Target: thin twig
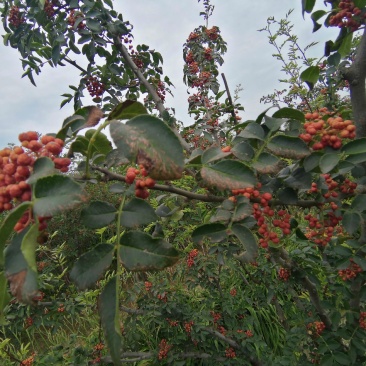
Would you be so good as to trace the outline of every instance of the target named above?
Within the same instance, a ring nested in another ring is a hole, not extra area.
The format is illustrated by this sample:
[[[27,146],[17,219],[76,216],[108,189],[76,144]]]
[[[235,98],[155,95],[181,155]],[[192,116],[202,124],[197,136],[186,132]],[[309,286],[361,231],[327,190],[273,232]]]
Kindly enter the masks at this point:
[[[130,56],[128,51],[126,47],[122,43],[118,35],[113,36],[114,45],[119,51],[129,67],[130,67],[140,81],[146,88],[148,92],[152,98],[161,116],[167,111],[164,106],[163,102],[157,93],[155,89],[148,81],[140,70],[136,65]],[[191,149],[190,145],[187,143],[176,129],[172,127],[172,129],[175,134],[179,139],[183,147],[186,151],[190,151]]]
[[[226,78],[224,73],[221,73],[222,78],[224,82],[225,87],[227,94],[228,99],[230,104],[232,108],[231,110],[231,114],[234,120],[234,125],[238,124],[238,121],[237,121],[234,109],[234,106],[231,95]]]

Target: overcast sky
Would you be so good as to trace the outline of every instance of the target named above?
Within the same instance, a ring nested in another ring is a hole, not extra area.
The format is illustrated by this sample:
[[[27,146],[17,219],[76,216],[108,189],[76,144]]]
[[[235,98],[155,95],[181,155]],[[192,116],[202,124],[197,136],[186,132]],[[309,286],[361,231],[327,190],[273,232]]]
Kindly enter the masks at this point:
[[[264,27],[269,16],[273,16],[279,20],[291,9],[295,9],[290,18],[294,23],[296,33],[299,37],[299,42],[304,46],[313,41],[320,41],[319,46],[312,51],[314,56],[322,56],[324,42],[331,37],[330,30],[324,29],[312,35],[312,23],[308,14],[302,19],[300,0],[283,0],[279,1],[267,0],[257,1],[229,0],[211,0],[215,7],[214,14],[208,26],[216,25],[220,27],[222,36],[228,44],[228,51],[221,72],[224,72],[232,92],[239,83],[244,90],[239,94],[245,110],[242,114],[243,120],[253,119],[267,107],[259,102],[262,96],[272,92],[276,88],[283,88],[277,80],[285,76],[280,73],[281,64],[272,57],[274,50],[268,43],[266,34],[257,30]],[[16,50],[5,46],[0,42],[0,101],[1,119],[0,148],[4,147],[9,143],[17,143],[17,136],[22,131],[35,130],[41,133],[57,132],[66,117],[73,114],[72,102],[60,110],[61,94],[69,92],[68,84],[77,85],[78,71],[71,66],[54,69],[48,66],[44,67],[41,75],[35,77],[37,87],[33,86],[27,78],[21,78],[23,71],[19,60],[20,56]],[[129,20],[134,26],[134,45],[143,43],[160,52],[164,59],[164,74],[169,76],[175,86],[173,99],[167,99],[166,106],[176,108],[176,117],[187,125],[193,122],[187,114],[187,89],[182,81],[183,60],[182,55],[182,46],[191,31],[205,21],[198,15],[203,9],[203,4],[193,0],[174,1],[170,0],[114,0],[116,10],[121,12],[125,20]]]

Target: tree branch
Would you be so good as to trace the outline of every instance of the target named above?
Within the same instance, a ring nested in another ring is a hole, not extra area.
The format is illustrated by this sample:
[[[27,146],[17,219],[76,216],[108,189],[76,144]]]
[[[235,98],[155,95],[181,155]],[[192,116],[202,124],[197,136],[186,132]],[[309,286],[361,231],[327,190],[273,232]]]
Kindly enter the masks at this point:
[[[357,138],[366,137],[366,88],[365,84],[366,74],[366,28],[364,28],[364,32],[361,38],[353,64],[348,68],[342,70],[344,79],[348,81],[350,86],[350,93],[354,122],[356,129],[356,134]]]
[[[133,71],[142,84],[145,86],[148,92],[152,98],[161,116],[167,111],[164,106],[163,102],[157,93],[155,89],[148,81],[140,70],[136,65],[130,56],[128,51],[126,47],[122,43],[118,35],[113,35],[113,41],[115,46],[121,54],[127,64]],[[178,131],[174,128],[171,128],[180,141],[183,147],[186,151],[190,151],[191,149],[190,145],[185,141]]]
[[[214,336],[219,339],[227,343],[232,347],[243,352],[248,358],[250,362],[253,366],[261,366],[261,365],[260,361],[251,356],[243,347],[233,340],[225,336],[219,332],[213,329],[206,327],[205,327],[201,329],[205,331],[206,331]]]
[[[234,120],[234,125],[238,124],[234,110],[234,106],[231,95],[226,78],[224,73],[221,74],[221,75],[224,82],[225,87],[227,94],[229,102],[232,108],[231,113],[232,116]]]
[[[185,197],[192,200],[196,200],[204,202],[214,202],[221,203],[229,197],[218,196],[212,195],[199,194],[182,189],[176,187],[172,185],[167,185],[157,184],[152,188],[149,189],[168,192],[177,194]],[[313,200],[300,200],[295,203],[287,204],[285,205],[282,201],[278,200],[272,200],[268,203],[271,207],[278,206],[293,206],[305,208],[317,207],[323,204],[317,201]],[[92,165],[91,168],[104,174],[108,179],[126,182],[126,177],[120,174],[114,173],[105,168],[94,165]],[[254,199],[249,200],[253,203],[260,203],[260,199]]]

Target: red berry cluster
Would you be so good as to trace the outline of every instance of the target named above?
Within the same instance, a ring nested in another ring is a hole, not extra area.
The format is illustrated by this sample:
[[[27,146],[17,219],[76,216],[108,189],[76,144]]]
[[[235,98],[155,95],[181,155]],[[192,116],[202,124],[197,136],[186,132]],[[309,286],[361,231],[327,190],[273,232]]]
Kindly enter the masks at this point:
[[[235,350],[231,347],[230,347],[226,349],[225,352],[225,357],[228,358],[235,358],[236,356]]]
[[[205,29],[205,32],[207,36],[210,40],[216,40],[218,38],[219,34],[219,29],[215,26],[210,29]]]
[[[144,68],[144,63],[140,56],[137,53],[132,56],[132,59],[134,63],[137,67],[137,68],[141,69]]]
[[[253,215],[257,222],[258,228],[259,226],[258,232],[261,236],[259,242],[262,248],[268,248],[269,243],[276,244],[280,243],[279,233],[280,231],[284,235],[288,235],[291,233],[290,226],[290,220],[291,216],[284,210],[279,210],[277,213],[278,219],[274,218],[276,214],[269,205],[269,202],[272,198],[271,193],[265,192],[260,194],[261,183],[258,183],[256,187],[250,187],[243,189],[232,190],[233,195],[242,195],[252,200],[259,200],[259,203],[253,203]],[[236,197],[228,199],[235,200]],[[276,227],[279,229],[277,233]]]
[[[341,216],[336,216],[334,212],[327,212],[320,223],[319,218],[314,216],[308,213],[304,218],[309,221],[309,226],[307,234],[306,232],[306,237],[316,244],[322,246],[326,246],[334,235],[336,229],[341,230],[341,228],[337,227],[342,218]],[[335,206],[332,207],[335,208]]]
[[[192,85],[194,87],[203,87],[203,86],[211,81],[211,73],[208,71],[202,71],[204,72],[200,72],[199,76],[193,80]]]
[[[197,249],[194,249],[190,251],[188,255],[187,261],[187,265],[189,268],[193,266],[195,263],[195,259],[198,255],[199,253]]]
[[[191,32],[187,40],[187,42],[194,41],[198,40],[200,38],[200,34],[193,32]]]
[[[356,187],[357,189],[357,183],[353,182],[347,178],[343,182],[340,187],[340,191],[344,194],[353,195],[355,192]]]
[[[245,333],[248,338],[255,336],[254,335],[252,331],[250,330],[246,330]]]
[[[285,282],[287,282],[290,277],[291,272],[290,271],[289,269],[283,268],[281,267],[278,272],[278,275],[281,280]]]
[[[341,28],[346,27],[351,29],[351,31],[357,31],[364,22],[364,18],[366,17],[366,13],[362,14],[362,10],[355,5],[354,1],[350,0],[344,0],[339,2],[339,7],[336,11],[336,13],[329,18],[329,25],[335,27]]]
[[[37,295],[33,297],[33,299],[31,300],[36,301],[42,301],[44,299],[45,295],[45,293],[41,291],[39,291]]]
[[[234,297],[237,295],[237,290],[234,288],[230,290],[230,295]]]
[[[58,0],[46,0],[44,7],[44,10],[46,14],[49,18],[51,18],[55,15],[56,11],[55,6],[58,5]]]
[[[311,146],[313,150],[323,150],[327,145],[335,149],[340,149],[342,146],[342,140],[347,139],[354,139],[356,135],[355,131],[356,127],[351,120],[345,120],[341,117],[330,117],[324,120],[326,114],[331,114],[324,108],[320,110],[321,114],[317,112],[311,113],[306,113],[305,118],[309,121],[303,124],[306,132],[299,135],[300,138]]]
[[[145,281],[144,286],[145,286],[145,290],[148,292],[150,291],[153,285],[151,282],[147,281]]]
[[[165,85],[163,81],[159,80],[157,84],[157,88],[156,90],[158,95],[162,102],[164,102],[165,101],[166,95]]]
[[[32,366],[34,362],[35,357],[35,353],[32,354],[32,355],[24,360],[20,363],[20,366]]]
[[[366,329],[366,312],[361,312],[360,315],[359,324],[361,328]]]
[[[105,91],[105,85],[102,83],[100,81],[97,77],[91,76],[90,76],[87,82],[87,89],[89,93],[92,97],[101,97]]]
[[[190,333],[192,329],[192,327],[194,324],[194,322],[192,321],[188,321],[190,322],[185,322],[184,324],[184,328],[186,333]]]
[[[14,5],[14,6],[11,7],[9,14],[8,20],[11,25],[17,28],[22,24],[25,23],[25,17],[22,16],[24,15],[20,12],[19,7]]]
[[[165,303],[168,301],[168,297],[166,292],[162,293],[164,294],[159,294],[158,293],[157,298]]]
[[[148,173],[142,164],[141,166],[140,164],[139,169],[130,166],[127,170],[125,180],[127,184],[133,184],[135,181],[135,196],[139,198],[145,199],[149,197],[149,193],[148,188],[153,188],[155,185],[155,180],[148,176],[147,177]]]
[[[343,281],[351,280],[355,278],[358,274],[363,272],[362,268],[357,264],[355,263],[353,259],[350,259],[350,265],[346,269],[340,270],[338,272],[339,275]]]
[[[225,146],[221,148],[221,151],[224,152],[230,152],[231,150],[231,146]]]
[[[227,331],[225,328],[226,327],[220,326],[217,327],[217,328],[219,332],[220,333],[224,336],[226,335]]]
[[[33,170],[33,166],[37,158],[46,156],[52,159],[56,168],[63,172],[67,172],[71,161],[70,159],[57,157],[62,151],[64,143],[62,140],[45,134],[41,139],[35,130],[19,134],[19,140],[22,146],[16,146],[0,150],[0,212],[11,209],[19,203],[31,200],[31,186],[26,182]],[[22,230],[32,219],[28,210],[14,227],[16,231]],[[40,224],[47,218],[39,218]]]
[[[102,352],[104,348],[105,347],[103,343],[97,343],[93,348],[93,358],[91,362],[91,364],[99,364],[101,361]]]
[[[166,339],[162,339],[159,345],[159,349],[158,358],[160,360],[167,358],[168,353],[172,346],[167,343]]]
[[[212,49],[208,47],[204,49],[204,58],[209,61],[213,59],[212,53]]]
[[[83,13],[79,12],[76,12],[74,8],[70,13],[67,19],[69,25],[73,28],[74,28],[75,24],[80,18],[84,19],[84,17]],[[86,26],[87,25],[83,22],[85,21],[80,21],[77,26],[78,29],[84,29]]]
[[[213,311],[210,311],[210,314],[212,317],[215,325],[221,320],[222,316],[220,313],[217,313]]]
[[[166,319],[169,324],[169,326],[174,327],[178,326],[179,322],[175,320],[172,320],[168,318],[166,318]]]
[[[128,43],[128,48],[130,52],[132,55],[135,54],[136,50],[135,52],[134,47],[132,44],[133,39],[132,39],[133,37],[131,33],[128,33],[127,35],[122,38],[123,42],[127,45]]]
[[[59,306],[57,310],[59,313],[63,313],[65,310],[64,304],[62,303],[60,304],[59,305]]]
[[[312,323],[307,324],[308,334],[316,338],[319,337],[324,330],[325,329],[325,325],[324,323],[319,321],[316,321]]]
[[[32,326],[34,322],[32,317],[27,317],[25,320],[25,328],[28,328]]]

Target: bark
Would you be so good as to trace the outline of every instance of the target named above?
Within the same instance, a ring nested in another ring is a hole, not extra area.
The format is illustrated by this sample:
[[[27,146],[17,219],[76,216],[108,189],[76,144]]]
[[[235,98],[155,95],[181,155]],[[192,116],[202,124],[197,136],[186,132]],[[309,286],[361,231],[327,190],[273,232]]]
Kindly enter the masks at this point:
[[[354,122],[356,129],[356,137],[359,138],[366,137],[366,88],[365,84],[366,76],[366,29],[365,27],[353,64],[348,68],[343,71],[344,79],[348,81],[350,86],[350,94],[352,106]]]

